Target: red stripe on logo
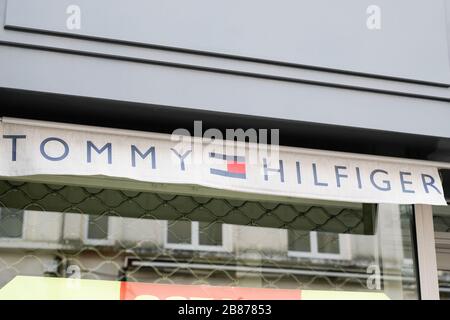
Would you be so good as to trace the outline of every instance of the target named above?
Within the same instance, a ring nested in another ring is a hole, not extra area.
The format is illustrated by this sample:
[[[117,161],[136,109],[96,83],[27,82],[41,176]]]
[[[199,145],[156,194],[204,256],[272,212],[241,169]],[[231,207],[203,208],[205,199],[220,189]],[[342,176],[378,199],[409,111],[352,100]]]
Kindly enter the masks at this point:
[[[233,161],[234,162],[228,162],[227,165],[227,171],[231,173],[236,173],[245,174],[246,172],[246,168],[245,163],[241,162],[237,162]]]

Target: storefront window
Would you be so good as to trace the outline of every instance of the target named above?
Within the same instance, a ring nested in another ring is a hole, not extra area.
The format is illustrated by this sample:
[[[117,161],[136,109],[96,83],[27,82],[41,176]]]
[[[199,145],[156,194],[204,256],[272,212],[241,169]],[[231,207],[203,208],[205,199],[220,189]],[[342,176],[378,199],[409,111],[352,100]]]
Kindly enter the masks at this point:
[[[142,296],[160,297],[162,285],[176,296],[185,295],[189,299],[189,292],[181,291],[180,286],[205,286],[219,290],[209,294],[217,298],[289,298],[418,299],[418,294],[412,225],[413,217],[413,206],[393,205],[369,205],[300,199],[282,201],[268,197],[257,200],[218,198],[126,190],[82,187],[25,182],[0,181],[1,231],[16,234],[15,240],[0,238],[0,298],[11,298],[14,287],[26,284],[47,285],[42,279],[57,281],[94,279],[109,283],[121,283],[121,298],[132,299]],[[45,299],[43,290],[23,293]],[[136,283],[143,284],[138,294],[131,286]],[[19,224],[23,222],[23,234],[19,232]],[[11,216],[20,217],[12,224]],[[71,295],[70,285],[64,294]],[[242,290],[228,291],[231,286]],[[96,290],[91,288],[88,295],[93,295]],[[24,221],[22,211],[28,216]]]

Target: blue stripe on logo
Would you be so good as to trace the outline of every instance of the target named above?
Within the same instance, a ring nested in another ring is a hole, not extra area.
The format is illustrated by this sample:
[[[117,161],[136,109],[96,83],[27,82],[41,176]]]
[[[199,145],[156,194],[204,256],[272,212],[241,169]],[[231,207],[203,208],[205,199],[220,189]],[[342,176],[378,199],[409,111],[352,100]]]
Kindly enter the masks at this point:
[[[243,156],[231,156],[223,154],[219,154],[214,152],[210,152],[209,154],[210,158],[232,161],[237,162],[245,162],[245,157]]]

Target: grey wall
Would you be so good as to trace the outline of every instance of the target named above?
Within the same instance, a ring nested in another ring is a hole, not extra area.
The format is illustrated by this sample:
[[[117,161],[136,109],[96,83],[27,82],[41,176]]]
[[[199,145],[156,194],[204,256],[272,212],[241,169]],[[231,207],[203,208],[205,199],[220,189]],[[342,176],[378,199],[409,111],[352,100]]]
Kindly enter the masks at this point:
[[[444,0],[425,1],[421,0],[339,0],[277,0],[228,0],[224,1],[198,0],[146,0],[127,2],[119,0],[43,0],[37,1],[15,0],[8,3],[5,26],[50,32],[132,43],[184,49],[295,64],[440,83],[450,84],[450,70],[447,52]],[[72,4],[77,4],[81,11],[80,29],[69,29],[66,24],[67,17],[66,8]],[[369,16],[366,10],[373,3],[380,8],[380,30],[368,29],[366,22]]]
[[[0,22],[8,27],[0,30],[0,87],[136,102],[151,105],[167,106],[290,120],[450,138],[450,90],[445,84],[450,82],[448,38],[443,0],[427,1],[414,0],[376,1],[382,9],[382,30],[370,31],[365,27],[365,8],[370,2],[360,0],[332,1],[272,1],[254,2],[216,1],[214,7],[211,1],[145,1],[122,2],[114,1],[76,1],[82,9],[82,29],[69,32],[65,27],[65,8],[70,1],[25,1],[19,0],[9,1],[6,13],[6,0],[0,0]]]

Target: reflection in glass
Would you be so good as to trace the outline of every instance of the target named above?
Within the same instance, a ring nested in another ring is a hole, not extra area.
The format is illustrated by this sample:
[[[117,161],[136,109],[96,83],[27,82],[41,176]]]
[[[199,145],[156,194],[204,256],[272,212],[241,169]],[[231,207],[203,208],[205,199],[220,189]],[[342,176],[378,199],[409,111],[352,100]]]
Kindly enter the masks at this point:
[[[288,249],[292,251],[306,252],[310,252],[311,250],[310,232],[308,231],[290,230],[288,230]]]
[[[99,216],[89,215],[88,228],[88,239],[102,240],[108,238],[108,221],[109,217],[107,216]]]
[[[23,211],[9,208],[0,208],[0,238],[21,238],[23,230]]]
[[[18,275],[66,278],[76,273],[83,279],[141,282],[174,285],[178,284],[262,288],[274,290],[287,289],[302,293],[301,298],[315,297],[358,298],[418,299],[418,293],[413,236],[413,207],[381,204],[376,206],[348,203],[299,199],[283,202],[265,196],[264,201],[239,200],[110,189],[100,189],[22,182],[0,181],[0,202],[4,207],[1,212],[0,228],[4,234],[21,236],[14,239],[3,236],[0,240],[0,297],[3,287]],[[83,240],[86,214],[93,215],[89,218],[88,237],[109,240],[99,245],[85,246]],[[19,217],[13,224],[10,217]]]
[[[191,222],[189,221],[169,221],[168,226],[168,241],[169,243],[178,244],[190,244],[191,242]]]
[[[339,254],[340,251],[339,246],[339,236],[338,234],[330,233],[324,233],[318,232],[317,235],[318,248],[318,252],[323,253]]]
[[[442,300],[450,300],[450,206],[433,206],[433,217],[435,236],[436,254],[437,260],[438,274],[440,298]]]
[[[215,223],[199,222],[199,244],[202,245],[206,245],[217,246],[222,245],[222,224],[218,223]]]

